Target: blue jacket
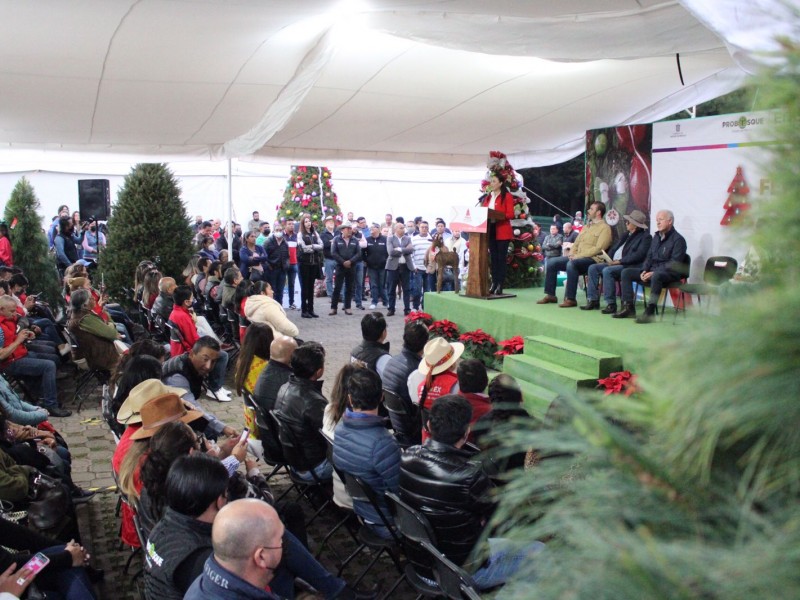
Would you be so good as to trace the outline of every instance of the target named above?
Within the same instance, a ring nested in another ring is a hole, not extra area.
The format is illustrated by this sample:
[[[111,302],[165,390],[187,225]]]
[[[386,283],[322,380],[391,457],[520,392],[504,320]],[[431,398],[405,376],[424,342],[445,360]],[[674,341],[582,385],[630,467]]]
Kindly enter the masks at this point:
[[[624,233],[608,252],[609,256],[614,257],[614,254],[623,243],[624,245],[620,262],[622,266],[634,268],[641,266],[648,252],[651,242],[651,238],[645,234],[643,230],[637,228],[637,233],[632,235],[627,231]]]
[[[21,400],[9,385],[4,377],[0,377],[0,405],[4,410],[9,421],[21,425],[28,425],[35,426],[48,419],[48,412],[43,408],[38,407]]]
[[[203,574],[195,580],[184,596],[184,600],[281,600],[271,593],[256,587],[219,565],[212,554],[205,563]]]
[[[333,449],[333,461],[337,468],[345,472],[359,477],[374,490],[381,502],[384,514],[391,521],[391,515],[383,499],[385,491],[397,491],[399,486],[400,462],[400,449],[395,439],[386,428],[384,419],[378,416],[355,412],[348,409],[336,428]],[[354,511],[367,522],[381,526],[383,521],[369,502],[354,501]]]

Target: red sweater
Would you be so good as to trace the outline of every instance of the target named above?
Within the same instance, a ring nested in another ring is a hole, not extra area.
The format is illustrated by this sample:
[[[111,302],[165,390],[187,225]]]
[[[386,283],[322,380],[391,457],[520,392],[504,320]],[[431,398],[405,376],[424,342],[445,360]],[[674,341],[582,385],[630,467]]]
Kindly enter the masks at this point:
[[[199,338],[196,326],[192,317],[186,308],[176,305],[170,314],[169,319],[177,328],[182,338],[181,342],[170,339],[170,347],[171,357],[179,356],[190,351]]]
[[[16,340],[17,336],[16,328],[17,324],[16,320],[13,320],[6,317],[0,317],[0,330],[1,328],[4,336],[4,347],[8,347]],[[6,366],[12,362],[25,357],[29,352],[24,344],[19,344],[14,350],[3,362],[1,366]]]
[[[434,376],[430,387],[424,401],[420,403],[420,410],[428,410],[434,400],[440,397],[451,393],[452,389],[458,382],[457,374],[451,370],[447,370]],[[430,436],[426,429],[422,429],[422,442],[424,443]],[[424,380],[418,387],[418,395],[422,399],[422,392],[425,384]]]
[[[495,226],[495,239],[501,241],[513,239],[513,232],[510,224],[510,220],[515,218],[514,209],[514,200],[510,193],[505,191],[496,197],[495,210],[505,213],[505,219],[500,221],[496,221]],[[487,207],[491,200],[491,194],[487,194],[482,201],[482,206]]]

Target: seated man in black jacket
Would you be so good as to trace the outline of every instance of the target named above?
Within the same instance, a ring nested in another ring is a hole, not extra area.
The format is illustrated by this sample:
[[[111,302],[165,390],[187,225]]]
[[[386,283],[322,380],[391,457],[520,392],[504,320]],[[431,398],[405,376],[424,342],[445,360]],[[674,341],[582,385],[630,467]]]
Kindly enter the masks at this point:
[[[351,362],[369,369],[375,372],[382,378],[385,367],[391,357],[389,353],[389,342],[385,341],[388,333],[386,320],[381,312],[369,312],[361,320],[362,342],[351,351]]]
[[[678,281],[688,275],[686,256],[687,244],[683,236],[674,229],[674,214],[668,210],[660,210],[655,217],[657,230],[653,237],[645,260],[641,268],[627,268],[622,271],[621,281],[623,310],[613,315],[613,318],[635,317],[635,299],[633,295],[633,287],[635,283],[649,283],[651,289],[645,313],[637,319],[637,323],[648,323],[652,321],[661,292],[667,284]]]
[[[298,347],[293,353],[291,359],[292,374],[279,391],[275,407],[281,421],[280,440],[285,456],[291,467],[300,477],[309,481],[314,481],[310,469],[321,479],[331,479],[333,470],[327,458],[327,443],[320,432],[323,425],[323,416],[325,408],[328,403],[322,392],[322,377],[324,373],[325,352],[322,346],[315,342],[307,342]],[[295,446],[295,440],[300,447]]]
[[[482,590],[500,586],[535,552],[544,547],[538,541],[525,548],[512,550],[499,550],[500,540],[491,545],[489,560],[475,571],[476,564],[466,564],[495,507],[489,496],[493,486],[489,476],[479,461],[473,461],[471,453],[463,449],[470,431],[472,409],[465,397],[449,394],[436,399],[431,406],[427,425],[431,437],[422,445],[409,448],[401,457],[400,496],[403,500],[427,517],[435,532],[438,549],[453,562],[472,572],[476,583]],[[411,556],[416,570],[424,576],[429,567],[424,558]]]

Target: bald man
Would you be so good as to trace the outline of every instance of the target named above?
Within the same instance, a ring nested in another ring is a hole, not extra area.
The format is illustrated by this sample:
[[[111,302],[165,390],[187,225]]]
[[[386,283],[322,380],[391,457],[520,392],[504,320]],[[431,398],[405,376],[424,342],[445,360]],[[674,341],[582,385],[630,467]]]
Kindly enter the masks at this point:
[[[284,527],[274,509],[264,502],[254,499],[244,499],[229,503],[220,510],[214,521],[212,532],[213,555],[206,560],[203,573],[192,585],[184,596],[184,600],[208,600],[249,599],[278,600],[276,596],[265,590],[281,560],[283,548],[283,537]]]
[[[170,277],[163,277],[159,282],[159,295],[155,300],[151,310],[153,315],[159,315],[163,318],[164,322],[168,321],[174,305],[173,294],[177,286],[174,278]]]
[[[298,345],[294,338],[278,335],[270,345],[270,359],[267,365],[258,377],[253,394],[253,398],[257,404],[266,414],[274,408],[279,389],[283,384],[287,382],[292,371],[290,365],[292,354]]]

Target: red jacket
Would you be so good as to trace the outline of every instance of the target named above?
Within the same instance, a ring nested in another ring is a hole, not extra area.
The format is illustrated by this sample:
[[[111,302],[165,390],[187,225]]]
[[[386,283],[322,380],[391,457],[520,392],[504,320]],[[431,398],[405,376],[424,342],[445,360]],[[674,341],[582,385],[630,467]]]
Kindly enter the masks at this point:
[[[472,418],[469,425],[473,426],[479,419],[492,410],[491,402],[486,394],[480,393],[467,393],[459,390],[459,395],[463,396],[470,404],[472,408]],[[467,441],[474,442],[474,431],[471,431]]]
[[[4,336],[4,348],[9,346],[17,339],[17,324],[16,320],[9,319],[6,317],[0,317],[0,330],[1,328]],[[5,366],[16,360],[23,358],[28,354],[28,350],[24,344],[20,344],[12,353],[12,354],[3,361],[1,366]]]
[[[495,226],[495,240],[513,240],[513,234],[510,220],[515,218],[514,209],[514,200],[509,192],[503,191],[497,198],[495,209],[504,213],[506,218],[500,221],[496,221]],[[481,206],[488,207],[491,197],[491,193],[484,195]]]
[[[427,411],[430,407],[435,399],[451,393],[453,388],[458,382],[457,374],[453,371],[448,369],[448,370],[438,374],[433,377],[432,382],[424,401],[420,405],[420,409]],[[424,427],[422,433],[422,442],[424,443],[430,436]],[[425,382],[423,381],[418,387],[418,395],[422,399],[422,392]]]
[[[199,338],[196,326],[192,317],[186,308],[176,305],[170,314],[169,319],[177,328],[182,338],[181,342],[170,339],[170,347],[171,357],[176,357],[181,355],[190,351]]]
[[[0,261],[9,267],[13,266],[13,255],[12,248],[10,242],[8,238],[3,235],[0,239]]]

